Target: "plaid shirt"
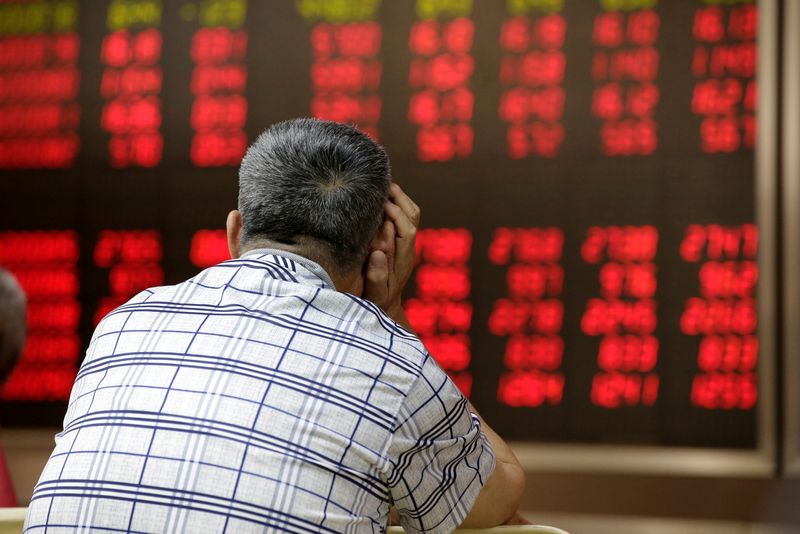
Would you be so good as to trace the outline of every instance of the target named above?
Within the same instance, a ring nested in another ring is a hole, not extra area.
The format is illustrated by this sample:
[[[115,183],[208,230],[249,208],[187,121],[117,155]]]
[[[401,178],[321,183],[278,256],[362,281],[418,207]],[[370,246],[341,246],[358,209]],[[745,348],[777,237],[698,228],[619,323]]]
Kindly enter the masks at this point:
[[[108,315],[97,327],[74,385],[62,433],[35,489],[26,522],[25,533],[91,530],[111,532],[384,532],[390,505],[395,504],[407,532],[448,532],[457,527],[470,510],[482,486],[494,468],[494,455],[465,399],[416,337],[399,327],[371,302],[335,290],[329,277],[316,263],[289,253],[262,249],[207,269],[185,283],[147,290]]]

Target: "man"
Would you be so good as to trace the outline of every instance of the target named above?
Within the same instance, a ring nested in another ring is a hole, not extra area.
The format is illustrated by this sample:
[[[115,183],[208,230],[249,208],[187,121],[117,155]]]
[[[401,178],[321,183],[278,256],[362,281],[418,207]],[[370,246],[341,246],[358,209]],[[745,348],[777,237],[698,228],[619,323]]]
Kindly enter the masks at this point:
[[[481,420],[411,332],[399,297],[412,269],[419,208],[390,180],[388,159],[383,149],[352,127],[303,118],[273,125],[249,148],[240,168],[239,210],[230,213],[226,224],[232,258],[176,286],[149,289],[108,315],[97,328],[73,389],[64,429],[34,491],[25,532],[42,532],[48,527],[139,532],[382,532],[393,505],[407,532],[449,532],[459,526],[489,526],[502,523],[516,512],[525,477],[509,448]]]
[[[26,300],[25,295],[13,275],[4,269],[0,268],[0,389],[11,374],[22,353],[26,336]],[[13,507],[17,505],[16,497],[1,445],[0,446],[0,507]]]
[[[5,269],[0,268],[0,387],[8,379],[20,357],[25,343],[26,333],[26,298],[24,293],[13,275]]]

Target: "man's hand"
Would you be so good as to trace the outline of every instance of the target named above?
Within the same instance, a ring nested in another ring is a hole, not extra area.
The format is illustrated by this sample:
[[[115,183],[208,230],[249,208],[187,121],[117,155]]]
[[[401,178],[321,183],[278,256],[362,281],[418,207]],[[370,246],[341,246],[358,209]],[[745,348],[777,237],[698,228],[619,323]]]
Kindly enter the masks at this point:
[[[410,328],[401,304],[401,294],[413,271],[415,260],[415,238],[420,219],[420,209],[402,190],[399,185],[392,183],[389,189],[389,200],[385,205],[385,213],[386,219],[373,242],[366,266],[364,296],[379,306],[397,322],[406,327]]]

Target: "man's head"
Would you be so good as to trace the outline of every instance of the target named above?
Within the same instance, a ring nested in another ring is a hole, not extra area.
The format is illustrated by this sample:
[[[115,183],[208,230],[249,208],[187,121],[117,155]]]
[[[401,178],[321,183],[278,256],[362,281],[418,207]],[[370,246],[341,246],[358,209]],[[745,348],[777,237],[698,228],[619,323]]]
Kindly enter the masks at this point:
[[[22,290],[14,277],[4,269],[0,268],[0,386],[4,383],[12,371],[22,352],[26,335],[26,299]]]
[[[330,266],[344,273],[360,267],[369,253],[369,246],[382,222],[390,179],[390,166],[386,152],[366,135],[347,125],[314,119],[296,119],[275,124],[266,130],[249,148],[241,164],[239,175],[239,211],[241,215],[240,249],[244,250],[254,248],[262,241],[292,246],[315,247],[330,260]]]

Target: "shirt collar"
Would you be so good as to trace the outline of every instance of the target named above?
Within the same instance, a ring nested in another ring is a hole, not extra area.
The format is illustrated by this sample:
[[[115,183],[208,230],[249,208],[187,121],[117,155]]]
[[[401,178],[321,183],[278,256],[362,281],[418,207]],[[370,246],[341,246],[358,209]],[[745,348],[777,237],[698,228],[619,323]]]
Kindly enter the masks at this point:
[[[282,258],[298,265],[321,280],[328,288],[335,290],[335,285],[327,272],[317,263],[303,256],[290,252],[284,250],[268,248],[260,248],[251,250],[240,256],[242,258],[255,259],[277,264],[282,267],[287,267],[279,262],[277,258]]]

